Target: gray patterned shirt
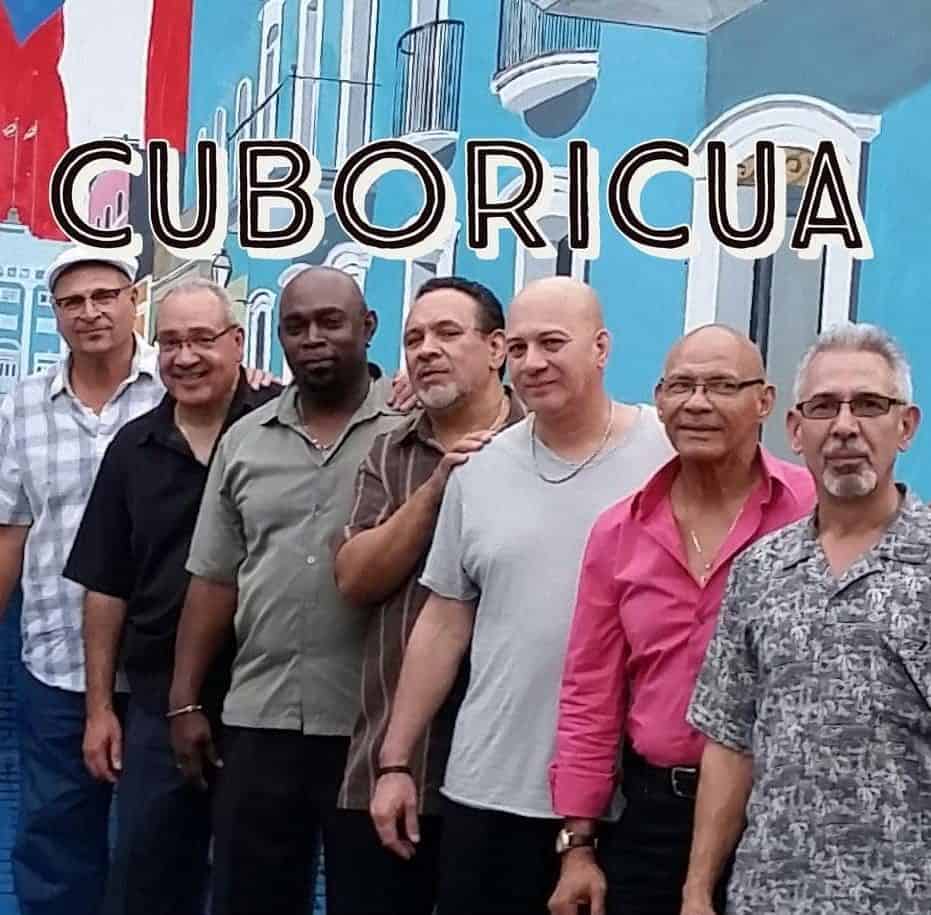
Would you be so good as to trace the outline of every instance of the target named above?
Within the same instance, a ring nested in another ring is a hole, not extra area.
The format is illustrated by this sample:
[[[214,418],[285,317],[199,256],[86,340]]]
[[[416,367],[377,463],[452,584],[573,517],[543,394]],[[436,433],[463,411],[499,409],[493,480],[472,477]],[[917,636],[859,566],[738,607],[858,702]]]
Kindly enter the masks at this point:
[[[161,399],[165,391],[157,372],[157,351],[138,336],[130,373],[98,415],[81,403],[70,388],[67,357],[43,373],[24,377],[0,404],[0,524],[31,526],[26,543],[22,580],[23,598],[21,621],[23,661],[31,674],[47,685],[76,692],[84,691],[84,658],[81,631],[84,588],[61,577],[104,451],[118,430],[130,420],[153,408]]]
[[[733,915],[928,915],[931,903],[931,510],[907,492],[900,510],[879,543],[836,580],[820,545],[813,515],[760,540],[739,557],[732,570],[717,631],[708,652],[689,711],[689,720],[715,742],[753,755],[753,786],[747,810],[748,826],[740,843],[727,908]]]

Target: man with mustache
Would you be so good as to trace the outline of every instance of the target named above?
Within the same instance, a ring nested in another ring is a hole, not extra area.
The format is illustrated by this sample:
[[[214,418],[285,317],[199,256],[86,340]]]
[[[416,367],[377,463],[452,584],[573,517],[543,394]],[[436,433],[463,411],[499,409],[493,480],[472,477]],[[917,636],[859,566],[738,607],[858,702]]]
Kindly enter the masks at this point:
[[[306,910],[311,893],[311,851],[318,828],[327,844],[351,732],[356,718],[367,613],[350,607],[336,591],[332,558],[350,513],[357,471],[377,435],[393,428],[403,417],[386,406],[392,383],[366,357],[378,321],[353,280],[341,271],[316,266],[299,274],[286,285],[280,300],[279,337],[294,380],[278,399],[255,410],[234,425],[220,441],[210,471],[187,562],[191,578],[180,623],[168,711],[177,761],[186,777],[203,785],[210,767],[221,765],[204,707],[205,673],[233,630],[237,644],[230,687],[223,706],[223,766],[215,803],[213,911],[217,915],[287,915]],[[327,868],[328,910],[334,915],[342,911],[338,867]]]
[[[211,795],[187,783],[175,765],[166,715],[177,624],[188,581],[185,564],[210,463],[218,439],[232,423],[280,393],[281,385],[251,390],[241,365],[244,336],[224,288],[200,278],[173,288],[158,304],[157,333],[160,375],[168,390],[159,406],[123,427],[105,454],[64,574],[85,588],[84,617],[88,715],[84,743],[85,760],[92,776],[111,783],[119,782],[117,843],[103,913],[111,915],[199,915],[203,910],[206,887]],[[226,649],[208,677],[201,697],[208,717],[218,724],[221,701],[228,685],[230,656]],[[125,736],[113,704],[113,689],[119,654],[131,688]]]
[[[408,638],[429,593],[418,581],[423,570],[445,488],[453,468],[462,465],[498,431],[523,418],[523,407],[502,381],[505,356],[504,313],[495,295],[483,285],[457,277],[442,277],[425,282],[412,302],[402,335],[408,374],[424,409],[396,429],[379,437],[360,470],[353,513],[335,565],[338,586],[348,600],[368,609],[369,619],[362,687],[362,710],[354,731],[334,829],[339,833],[338,856],[327,856],[327,867],[349,866],[366,877],[349,882],[357,892],[346,908],[355,915],[429,915],[434,911],[442,821],[439,791],[458,707],[468,678],[467,664],[461,668],[451,694],[412,754],[406,773],[417,785],[420,840],[407,858],[400,858],[382,846],[369,813],[375,786],[384,773],[377,764]]]
[[[408,857],[418,844],[417,787],[407,772],[420,739],[450,689],[467,649],[470,654],[470,681],[458,715],[443,785],[445,798],[437,911],[442,915],[505,913],[532,915],[544,912],[558,875],[557,836],[560,824],[550,800],[546,776],[554,739],[558,689],[581,555],[590,526],[605,507],[640,486],[670,455],[670,445],[652,407],[613,402],[603,383],[610,342],[595,292],[583,284],[561,276],[531,283],[516,297],[508,312],[506,339],[509,368],[516,391],[534,416],[504,431],[449,477],[422,583],[431,593],[413,630],[404,659],[392,717],[378,760],[387,772],[378,782],[373,807],[382,841],[399,856]]]
[[[810,516],[759,541],[734,562],[718,625],[690,706],[689,721],[709,738],[703,756],[690,865],[681,915],[711,915],[711,889],[729,853],[738,844],[727,912],[742,915],[824,915],[927,915],[931,898],[929,797],[931,786],[931,511],[910,489],[894,481],[896,455],[912,443],[921,417],[912,400],[911,372],[901,350],[883,330],[867,324],[847,324],[823,332],[800,363],[788,425],[793,449],[804,457],[817,485],[817,507]]]
[[[728,571],[735,556],[751,542],[809,512],[814,502],[814,487],[808,470],[775,458],[759,445],[761,426],[772,410],[775,390],[766,381],[761,353],[749,339],[728,327],[711,325],[692,331],[672,347],[655,390],[657,410],[677,454],[638,493],[603,512],[592,530],[585,552],[561,690],[556,752],[551,771],[554,808],[566,817],[567,843],[560,883],[549,905],[553,915],[575,915],[579,903],[590,904],[593,915],[616,912],[628,915],[678,915],[686,873],[697,782],[704,737],[687,723],[685,715],[704,652],[715,626]],[[616,785],[619,750],[622,757],[621,785],[627,802],[621,821],[598,834],[597,821],[606,811]],[[715,893],[715,909],[722,914],[726,879],[721,879]]]

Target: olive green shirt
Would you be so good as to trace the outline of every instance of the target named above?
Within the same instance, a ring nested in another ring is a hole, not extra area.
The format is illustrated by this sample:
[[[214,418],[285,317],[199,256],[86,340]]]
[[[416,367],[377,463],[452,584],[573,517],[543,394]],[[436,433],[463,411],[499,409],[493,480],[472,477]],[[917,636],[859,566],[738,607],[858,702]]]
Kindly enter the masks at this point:
[[[352,507],[356,474],[377,435],[395,427],[404,417],[384,405],[391,392],[390,378],[373,379],[367,396],[335,444],[322,453],[312,443],[299,417],[296,385],[232,426],[221,440],[211,468],[187,563],[189,573],[214,581],[236,585],[238,592],[235,626],[237,650],[223,713],[224,724],[240,727],[295,730],[314,735],[350,735],[358,713],[362,657],[369,612],[352,608],[340,597],[334,582],[333,558]]]

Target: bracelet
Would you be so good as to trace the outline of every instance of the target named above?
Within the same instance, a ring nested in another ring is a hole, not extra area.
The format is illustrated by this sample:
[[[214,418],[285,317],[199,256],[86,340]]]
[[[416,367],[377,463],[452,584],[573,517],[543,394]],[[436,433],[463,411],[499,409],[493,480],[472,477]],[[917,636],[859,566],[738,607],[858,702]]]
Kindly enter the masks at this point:
[[[376,778],[380,778],[384,775],[397,773],[398,774],[405,774],[412,778],[413,778],[413,773],[409,765],[389,765],[387,766],[379,766],[376,770]]]
[[[166,719],[171,719],[188,713],[199,712],[203,710],[203,706],[199,704],[192,704],[173,710],[168,711],[165,715]]]

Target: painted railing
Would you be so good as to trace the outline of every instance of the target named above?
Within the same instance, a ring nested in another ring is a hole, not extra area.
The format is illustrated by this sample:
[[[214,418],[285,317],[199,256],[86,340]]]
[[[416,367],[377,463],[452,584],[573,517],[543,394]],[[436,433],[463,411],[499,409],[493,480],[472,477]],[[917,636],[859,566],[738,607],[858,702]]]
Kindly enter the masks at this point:
[[[422,24],[403,33],[398,43],[393,133],[396,137],[435,131],[458,132],[464,23],[457,20],[440,20]]]
[[[510,68],[553,53],[579,51],[598,51],[600,43],[600,21],[592,19],[544,13],[532,0],[501,0],[497,67],[499,73]]]

